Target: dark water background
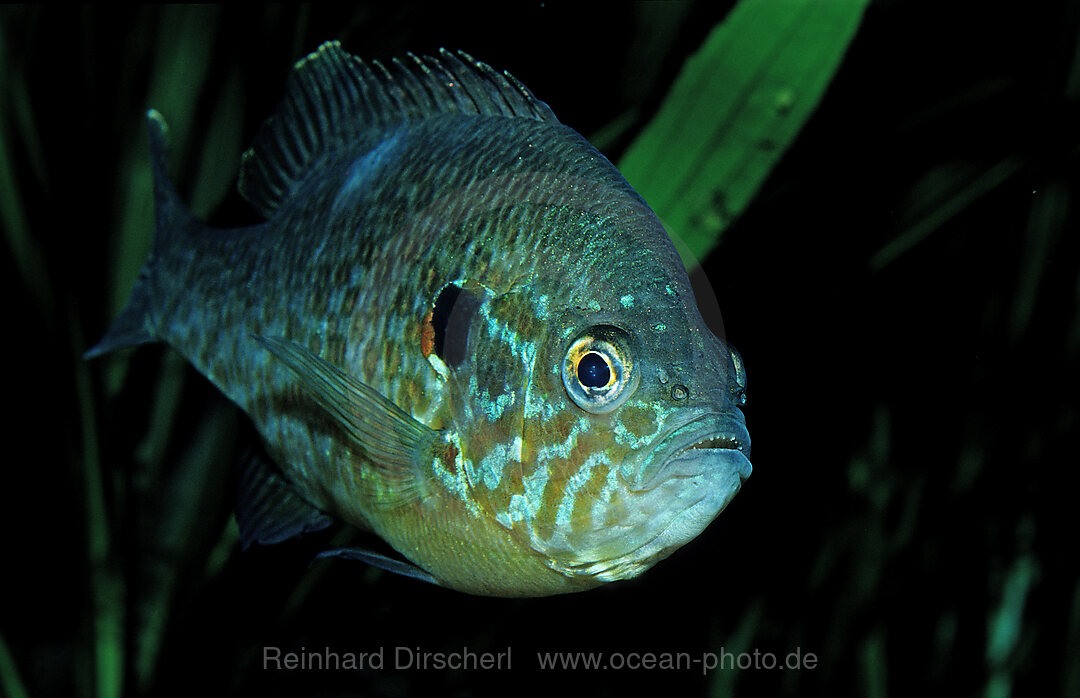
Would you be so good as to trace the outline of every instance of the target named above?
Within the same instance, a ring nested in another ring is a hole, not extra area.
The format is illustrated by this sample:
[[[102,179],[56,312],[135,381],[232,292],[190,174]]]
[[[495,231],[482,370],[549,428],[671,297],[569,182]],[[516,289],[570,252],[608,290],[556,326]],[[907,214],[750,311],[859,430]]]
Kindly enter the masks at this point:
[[[749,366],[754,475],[727,511],[698,539],[638,580],[572,596],[530,600],[477,599],[342,562],[306,566],[331,535],[240,554],[229,521],[231,462],[253,436],[241,417],[175,356],[156,346],[90,366],[76,358],[106,327],[146,251],[150,210],[143,112],[157,106],[174,126],[171,164],[181,195],[218,226],[257,220],[233,188],[238,158],[279,99],[292,62],[331,37],[368,59],[457,46],[521,79],[568,124],[601,144],[614,161],[655,111],[682,64],[729,8],[725,3],[666,4],[344,5],[331,8],[2,8],[0,17],[5,239],[11,254],[0,260],[7,309],[8,451],[0,487],[4,548],[0,579],[0,693],[36,696],[177,695],[208,691],[252,695],[727,695],[909,695],[928,688],[957,695],[1080,695],[1080,567],[1076,489],[1080,331],[1080,109],[1080,2],[1028,4],[874,2],[818,111],[705,266],[731,339]],[[537,651],[596,651],[611,665],[650,653],[736,653],[815,656],[814,668],[539,670]],[[276,671],[263,668],[264,646],[290,651],[385,652],[387,667],[366,671]],[[510,671],[393,669],[397,646],[432,652],[513,652]]]

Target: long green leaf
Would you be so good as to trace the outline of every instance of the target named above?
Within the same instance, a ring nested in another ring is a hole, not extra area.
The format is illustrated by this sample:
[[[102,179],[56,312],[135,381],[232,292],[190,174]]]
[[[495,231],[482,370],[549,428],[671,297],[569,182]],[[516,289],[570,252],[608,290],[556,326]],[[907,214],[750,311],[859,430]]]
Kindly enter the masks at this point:
[[[94,672],[94,697],[109,698],[122,695],[125,666],[125,579],[117,561],[114,538],[109,525],[106,501],[107,482],[99,449],[97,423],[88,367],[86,363],[73,357],[74,377],[82,428],[81,438],[82,472],[86,512],[86,534],[90,592],[92,633],[91,650]],[[75,346],[82,346],[81,335],[77,320],[72,318],[70,325],[76,338]]]
[[[29,694],[23,681],[3,635],[0,635],[0,694],[14,698],[28,698]]]
[[[37,131],[27,84],[19,72],[10,70],[4,26],[0,26],[0,228],[5,244],[15,261],[15,267],[20,273],[22,283],[38,306],[47,323],[51,323],[54,310],[54,298],[44,252],[31,227],[30,216],[25,208],[21,191],[21,178],[14,165],[16,150],[20,148],[26,152],[36,174],[40,177],[43,169],[39,135]]]
[[[686,245],[680,251],[687,266],[692,267],[714,247],[724,229],[742,213],[819,103],[858,26],[868,0],[742,0],[710,34],[699,51],[687,61],[660,110],[627,151],[618,167],[658,214],[674,238]]]

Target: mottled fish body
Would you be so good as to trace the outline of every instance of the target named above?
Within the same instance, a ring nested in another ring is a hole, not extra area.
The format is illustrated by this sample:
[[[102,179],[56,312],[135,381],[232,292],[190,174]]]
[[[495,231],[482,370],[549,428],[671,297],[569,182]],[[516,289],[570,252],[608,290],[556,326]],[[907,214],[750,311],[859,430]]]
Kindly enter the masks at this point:
[[[239,230],[212,230],[190,216],[167,180],[164,160],[165,124],[155,111],[150,116],[158,232],[152,254],[121,317],[89,355],[155,340],[169,343],[252,418],[277,466],[252,462],[244,468],[237,514],[245,542],[273,542],[327,525],[332,516],[377,533],[410,562],[356,550],[337,552],[467,592],[511,596],[563,593],[635,576],[701,532],[727,504],[750,473],[749,440],[740,409],[744,385],[739,357],[704,326],[679,258],[657,218],[610,163],[519,83],[460,53],[389,64],[363,63],[329,42],[296,66],[284,102],[243,159],[239,189],[268,222]]]

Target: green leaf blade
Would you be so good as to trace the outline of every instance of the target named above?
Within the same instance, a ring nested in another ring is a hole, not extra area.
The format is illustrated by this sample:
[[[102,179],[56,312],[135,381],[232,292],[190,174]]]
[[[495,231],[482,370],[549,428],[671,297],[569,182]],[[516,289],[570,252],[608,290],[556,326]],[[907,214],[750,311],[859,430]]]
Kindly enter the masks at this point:
[[[721,234],[746,208],[820,102],[859,25],[868,0],[743,0],[709,35],[698,52],[687,61],[660,110],[627,151],[618,167],[655,210],[673,237],[679,237],[686,247],[680,250],[688,267],[692,267],[716,245]]]

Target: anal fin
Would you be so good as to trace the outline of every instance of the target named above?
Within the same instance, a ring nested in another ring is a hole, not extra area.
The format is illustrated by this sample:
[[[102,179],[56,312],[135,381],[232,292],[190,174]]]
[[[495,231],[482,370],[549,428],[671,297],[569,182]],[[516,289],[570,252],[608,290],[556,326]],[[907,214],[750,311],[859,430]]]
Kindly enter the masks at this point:
[[[303,499],[263,455],[249,450],[241,458],[238,468],[238,485],[235,511],[240,533],[242,549],[247,549],[253,543],[266,545],[278,543],[300,535],[325,529],[333,523],[332,518]]]

